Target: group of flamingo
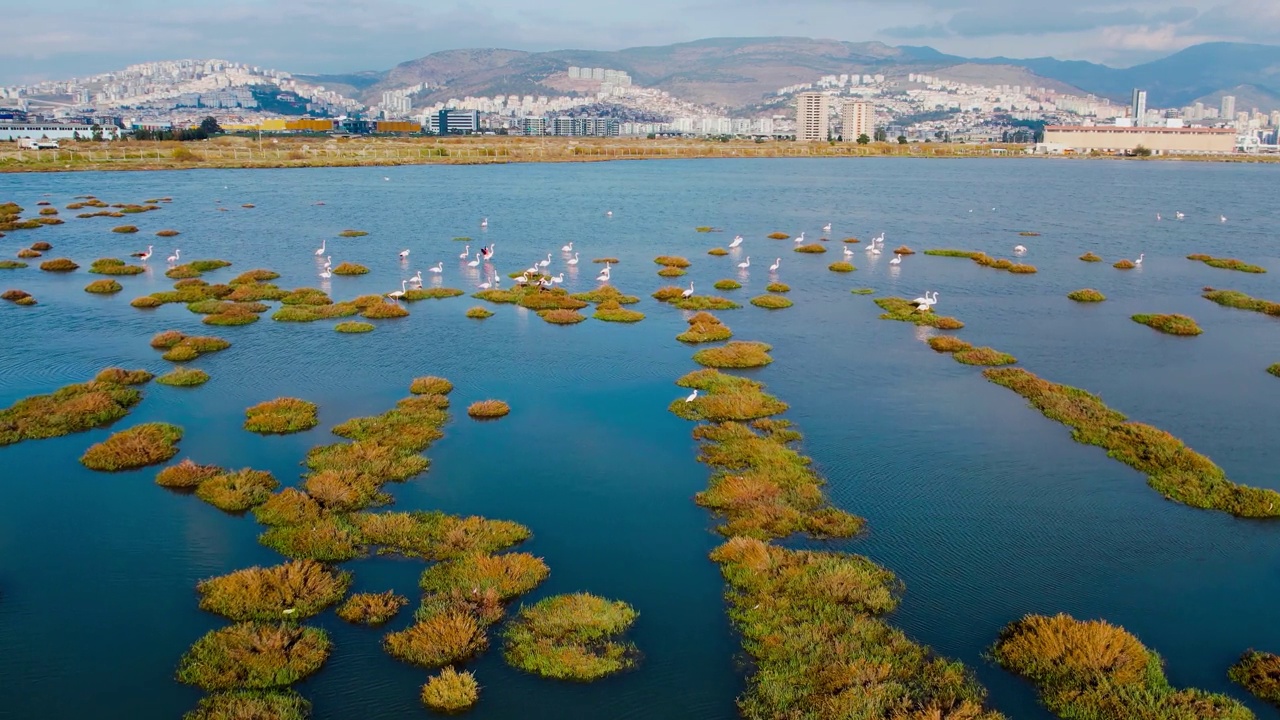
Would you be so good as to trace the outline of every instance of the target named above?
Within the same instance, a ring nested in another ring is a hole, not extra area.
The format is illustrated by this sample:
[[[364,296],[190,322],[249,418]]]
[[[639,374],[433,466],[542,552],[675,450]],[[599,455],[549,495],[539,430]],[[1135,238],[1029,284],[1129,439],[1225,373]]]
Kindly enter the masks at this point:
[[[148,245],[146,251],[132,253],[131,256],[139,258],[144,263],[148,261],[153,255],[153,245]],[[178,263],[180,259],[180,249],[175,248],[174,253],[166,259],[168,264],[172,265]]]

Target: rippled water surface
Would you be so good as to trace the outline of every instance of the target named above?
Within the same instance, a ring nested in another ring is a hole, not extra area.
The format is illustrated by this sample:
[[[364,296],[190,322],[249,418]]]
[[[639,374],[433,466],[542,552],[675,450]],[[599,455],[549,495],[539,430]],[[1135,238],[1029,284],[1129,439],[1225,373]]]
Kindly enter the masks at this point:
[[[547,255],[572,291],[594,287],[595,257],[617,256],[614,285],[644,297],[639,325],[550,326],[525,310],[503,305],[483,323],[464,318],[470,298],[415,303],[408,319],[381,322],[371,335],[340,336],[328,322],[213,328],[234,347],[192,363],[213,375],[200,389],[146,386],[144,401],[115,428],[161,419],[185,426],[180,458],[265,469],[290,484],[308,447],[329,442],[333,424],[393,407],[415,375],[438,374],[454,381],[454,418],[430,451],[431,471],[393,489],[396,509],[435,509],[515,520],[534,530],[524,549],[546,558],[552,577],[524,601],[579,589],[629,601],[642,613],[632,636],[645,655],[639,670],[588,686],[522,676],[504,665],[496,646],[472,666],[484,688],[473,718],[732,718],[743,683],[739,644],[725,617],[710,520],[690,499],[707,482],[688,425],[667,413],[676,378],[696,366],[675,338],[684,314],[651,300],[658,254],[686,255],[699,292],[752,256],[739,301],[762,292],[776,256],[796,307],[774,313],[753,307],[719,313],[738,338],[773,343],[775,363],[752,374],[787,402],[836,503],[869,519],[869,534],[842,545],[898,572],[908,590],[893,621],[921,640],[975,668],[996,706],[1014,718],[1047,718],[1029,686],[982,659],[1001,626],[1027,612],[1064,612],[1120,623],[1165,657],[1172,683],[1231,693],[1267,719],[1280,716],[1226,681],[1226,669],[1246,647],[1280,651],[1280,526],[1167,503],[1133,470],[1071,440],[1067,431],[973,369],[931,352],[911,325],[880,321],[872,299],[848,293],[857,286],[909,297],[937,289],[940,311],[965,320],[964,339],[1005,350],[1042,377],[1089,389],[1131,417],[1167,429],[1219,463],[1236,482],[1280,489],[1280,381],[1263,370],[1280,359],[1279,321],[1200,300],[1205,284],[1280,301],[1275,276],[1227,272],[1183,259],[1191,251],[1236,257],[1280,272],[1275,166],[1067,161],[783,160],[28,175],[0,175],[0,201],[64,206],[81,193],[120,203],[172,195],[163,210],[122,219],[65,217],[68,224],[0,237],[0,256],[42,239],[83,266],[74,274],[0,270],[0,289],[20,287],[39,298],[34,309],[0,303],[0,405],[88,378],[104,366],[168,368],[146,341],[159,330],[210,331],[181,305],[135,311],[128,300],[169,286],[160,261],[176,245],[185,257],[231,260],[211,281],[258,266],[277,270],[283,287],[319,285],[313,251],[325,237],[333,260],[368,264],[371,274],[321,284],[337,299],[396,289],[411,272],[444,261],[441,285],[473,290],[479,280],[458,258],[463,234],[497,246],[496,267],[505,275]],[[178,658],[197,637],[224,622],[196,608],[197,580],[280,558],[256,543],[257,524],[153,485],[154,468],[105,476],[82,469],[77,457],[109,429],[0,448],[0,718],[170,718],[194,706],[201,693],[171,680]],[[332,632],[336,650],[323,670],[300,685],[319,719],[424,717],[417,695],[427,672],[392,661],[380,648],[381,631],[347,626],[328,612],[314,621]],[[846,236],[866,237],[884,231],[887,247],[959,247],[1007,257],[1020,241],[1039,274],[1019,277],[952,258],[912,256],[896,268],[854,246],[855,274],[829,273]],[[322,426],[297,436],[261,438],[241,430],[244,407],[284,394],[319,402]],[[120,278],[126,291],[110,298],[82,293],[94,258],[124,255],[160,240],[150,274]],[[358,590],[395,589],[414,598],[422,562],[383,557],[349,563]],[[1166,337],[1127,319],[1137,312],[1190,313],[1206,331],[1198,338]],[[764,235],[777,230],[817,238],[826,222],[835,224],[826,255],[802,255]],[[457,415],[469,402],[488,396],[511,402],[511,416],[483,425]],[[1081,307],[1063,296],[1082,286],[1102,290],[1108,302]],[[730,258],[704,254],[736,233],[748,239]],[[570,240],[581,253],[579,270],[569,270],[559,249]],[[1139,271],[1114,271],[1110,261],[1146,254]],[[368,230],[367,238],[336,239],[345,227]],[[109,232],[124,221],[143,228],[133,236]],[[152,237],[162,227],[183,232],[171,241]],[[1078,262],[1087,249],[1108,262]]]

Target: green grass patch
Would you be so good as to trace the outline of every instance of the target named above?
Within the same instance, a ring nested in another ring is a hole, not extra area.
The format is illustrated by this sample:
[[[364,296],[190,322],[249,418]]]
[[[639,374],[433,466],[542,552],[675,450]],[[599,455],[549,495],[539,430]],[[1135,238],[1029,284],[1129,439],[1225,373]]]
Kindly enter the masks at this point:
[[[731,341],[725,345],[701,350],[695,353],[693,357],[694,361],[706,367],[717,368],[744,368],[761,367],[769,364],[773,361],[768,352],[772,349],[770,345],[760,342]]]
[[[4,259],[0,261],[0,270],[23,269],[29,266],[27,265],[29,264],[18,261]]]
[[[1275,705],[1280,705],[1280,657],[1275,654],[1251,649],[1242,654],[1241,658],[1229,669],[1228,676],[1231,680],[1243,686],[1252,694],[1260,699]]]
[[[708,250],[707,253],[708,255],[717,256],[725,256],[729,254],[729,251],[723,248],[718,247]]]
[[[378,626],[390,621],[408,603],[408,599],[391,591],[377,593],[361,593],[353,594],[337,608],[336,613],[339,618],[350,623],[369,626]]]
[[[199,582],[196,587],[200,609],[220,615],[234,621],[257,621],[302,620],[316,615],[342,599],[351,583],[351,573],[335,572],[319,562],[305,559],[290,561],[270,567],[256,566]]]
[[[1194,336],[1202,333],[1201,329],[1191,317],[1178,314],[1139,314],[1131,316],[1132,321],[1146,325],[1163,333],[1182,336]]]
[[[318,425],[317,404],[296,398],[282,397],[254,405],[246,410],[245,430],[261,434],[289,434],[308,430]]]
[[[1094,289],[1087,288],[1074,291],[1066,296],[1073,301],[1085,303],[1094,303],[1106,301],[1105,295]]]
[[[565,325],[570,325],[579,323],[584,321],[587,317],[574,310],[564,309],[548,309],[537,311],[538,316],[550,324]]]
[[[311,704],[295,692],[231,691],[218,693],[201,698],[196,708],[184,714],[183,720],[307,720],[310,716]]]
[[[790,292],[791,289],[789,285],[779,282],[771,282],[766,287],[766,292],[779,293],[785,293]]]
[[[355,321],[345,321],[334,326],[336,332],[354,334],[371,332],[376,328],[373,324],[365,322]]]
[[[269,472],[246,468],[236,471],[225,471],[203,482],[196,488],[195,493],[200,499],[226,512],[239,514],[267,501],[279,483]]]
[[[1206,254],[1193,254],[1187,256],[1187,259],[1201,262],[1211,267],[1256,274],[1262,274],[1267,272],[1266,269],[1256,265],[1249,264],[1237,259],[1231,258],[1216,258]]]
[[[527,539],[531,533],[525,526],[510,521],[492,520],[476,516],[464,517],[448,515],[440,512],[415,512],[356,513],[350,516],[365,541],[371,545],[378,546],[383,553],[394,553],[431,560],[443,561],[474,553],[490,553],[503,550]]]
[[[770,239],[783,240],[790,239],[791,236],[785,233],[779,232],[775,232],[765,236]]]
[[[86,467],[95,471],[112,472],[133,469],[167,461],[178,453],[177,443],[183,436],[182,428],[166,423],[154,422],[141,424],[113,434],[105,440],[88,448],[79,461]]]
[[[973,348],[971,344],[957,337],[944,335],[931,337],[927,341],[932,350],[942,353],[954,353],[969,350]]]
[[[368,232],[360,230],[348,229],[338,233],[339,237],[349,238],[360,237],[368,235]]]
[[[1009,354],[998,351],[990,347],[973,347],[965,349],[954,351],[953,358],[963,364],[979,366],[1001,366],[1013,364],[1017,362],[1016,358]]]
[[[716,290],[726,291],[739,289],[743,286],[738,281],[731,279],[722,279],[715,282],[713,286]]]
[[[89,283],[84,289],[85,292],[93,294],[113,294],[122,291],[123,287],[117,281],[110,279],[102,279]]]
[[[872,288],[856,288],[852,290],[851,289],[851,293],[857,295],[869,295],[874,294],[875,290]]]
[[[140,265],[130,265],[117,258],[101,258],[90,264],[89,273],[98,274],[119,276],[126,275],[136,275],[145,272],[146,268]]]
[[[1093,263],[1102,262],[1102,258],[1099,256],[1091,252],[1087,252],[1079,257],[1081,261]]]
[[[833,272],[846,273],[855,271],[856,267],[848,262],[840,261],[829,264],[828,269]]]
[[[609,322],[628,323],[639,322],[645,318],[645,313],[624,308],[617,301],[611,300],[600,304],[596,309],[592,317],[598,320]]]
[[[510,553],[495,555],[480,553],[471,553],[434,565],[423,572],[419,584],[423,591],[433,596],[447,596],[457,592],[475,595],[491,595],[501,602],[510,600],[533,590],[549,576],[549,569],[542,559],[526,553]]]
[[[725,341],[733,337],[730,328],[723,324],[719,319],[707,312],[698,312],[688,319],[689,328],[677,336],[677,340],[687,343],[694,344]]]
[[[662,277],[679,277],[685,275],[686,271],[677,267],[664,267],[659,270],[657,274]]]
[[[179,367],[159,377],[156,381],[161,384],[180,387],[191,387],[201,385],[208,381],[210,376],[205,371],[198,369]]]
[[[476,306],[467,310],[466,317],[473,319],[486,319],[493,316],[493,312],[481,306]]]
[[[1138,266],[1135,263],[1127,259],[1123,259],[1113,264],[1113,267],[1117,269],[1128,270],[1136,268]]]
[[[453,288],[434,287],[432,288],[419,288],[406,291],[402,299],[406,301],[418,301],[428,299],[444,299],[462,296],[466,293],[462,290]]]
[[[631,606],[619,601],[612,601],[585,593],[549,597],[522,609],[504,631],[504,659],[514,667],[539,676],[565,680],[592,681],[632,668],[638,663],[639,653],[635,646],[617,639],[628,630],[639,615]]]
[[[470,417],[478,419],[493,419],[503,417],[509,414],[510,410],[510,406],[505,402],[498,400],[489,399],[475,402],[468,406],[467,412]]]
[[[352,524],[344,518],[328,516],[313,521],[294,525],[280,525],[271,527],[258,538],[260,543],[288,557],[299,558],[310,558],[324,562],[342,562],[362,556],[365,552],[360,536]]]
[[[879,317],[883,319],[894,320],[932,327],[945,330],[951,330],[963,328],[964,324],[955,318],[937,315],[930,311],[917,309],[913,303],[903,298],[892,297],[874,299],[876,304],[886,312]]]
[[[112,382],[93,381],[65,386],[50,394],[33,396],[21,400],[0,412],[0,447],[25,440],[49,438],[80,432],[107,425],[125,416],[129,409],[141,401],[141,394],[135,389]]]
[[[257,322],[260,318],[258,314],[239,305],[214,314],[205,315],[202,319],[202,323],[215,326],[240,326]]]
[[[1267,372],[1273,375],[1273,376],[1280,377],[1280,363],[1275,363],[1267,368]]]
[[[79,268],[79,265],[67,258],[58,258],[45,261],[40,264],[40,270],[48,272],[71,272]]]
[[[664,256],[657,256],[653,261],[657,264],[668,267],[687,268],[691,265],[690,261],[683,257],[677,256]]]
[[[436,712],[448,714],[464,712],[472,707],[479,699],[479,685],[471,671],[459,671],[449,666],[443,668],[435,675],[431,676],[421,689],[421,701],[428,708]]]
[[[1223,306],[1252,311],[1274,316],[1280,317],[1280,304],[1252,297],[1242,292],[1227,290],[1215,290],[1211,288],[1205,288],[1202,297]]]
[[[693,295],[687,298],[678,297],[670,301],[671,305],[683,310],[694,311],[718,311],[741,308],[739,304],[725,298],[714,296]]]
[[[285,687],[317,671],[328,657],[332,644],[323,630],[283,624],[240,623],[211,631],[197,641],[181,659],[177,673],[178,682],[197,686],[207,691],[238,690],[258,690]]]
[[[622,305],[634,304],[639,302],[639,297],[625,294],[613,286],[605,285],[591,291],[573,294],[571,298],[587,303],[600,304],[612,301]]]
[[[138,232],[138,227],[131,225],[123,225],[112,228],[112,232],[122,234],[130,234]]]
[[[1280,517],[1280,494],[1272,490],[1249,487],[1231,482],[1220,467],[1170,434],[1149,425],[1128,421],[1124,415],[1108,407],[1097,397],[1079,389],[1046,381],[1023,369],[1003,368],[983,371],[986,378],[1021,395],[1046,416],[1072,428],[1072,437],[1078,442],[1104,448],[1110,457],[1126,464],[1147,476],[1148,484],[1168,499],[1197,508],[1218,510],[1242,517]]]
[[[353,316],[361,312],[360,308],[348,303],[335,303],[324,305],[285,305],[281,307],[271,316],[273,320],[280,322],[307,322]],[[354,324],[359,325],[364,325],[368,323],[341,323],[340,325]]]
[[[763,391],[763,385],[749,379],[722,373],[718,370],[709,368],[692,372],[678,379],[676,384],[681,387],[698,390],[701,394],[691,402],[681,397],[670,404],[669,411],[683,419],[693,421],[705,420],[710,422],[747,421],[765,418],[785,412],[788,408],[787,404]]]
[[[336,266],[332,269],[331,274],[349,276],[367,274],[370,270],[366,267],[357,263],[343,262]]]
[[[794,252],[812,254],[819,254],[827,252],[826,246],[816,243],[812,244],[806,244],[797,246],[794,248]]]
[[[788,308],[793,306],[794,302],[785,297],[775,294],[768,294],[755,297],[750,300],[751,304],[755,306],[771,310]]]

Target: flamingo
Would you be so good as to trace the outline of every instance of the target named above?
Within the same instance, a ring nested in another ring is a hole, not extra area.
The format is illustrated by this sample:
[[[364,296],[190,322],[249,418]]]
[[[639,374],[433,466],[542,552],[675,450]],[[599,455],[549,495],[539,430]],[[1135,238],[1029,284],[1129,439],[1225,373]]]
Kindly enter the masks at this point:
[[[489,281],[486,281],[478,285],[478,288],[482,290],[489,290],[492,286]]]
[[[410,253],[410,249],[404,249],[399,253],[399,257],[402,261],[406,260]]]
[[[1225,215],[1220,215],[1220,223],[1226,223],[1227,219]]]
[[[327,269],[331,268],[332,265],[331,260],[331,256],[326,256],[324,266]]]
[[[526,284],[528,281],[527,275],[520,275],[513,279],[517,284],[522,285]]]
[[[1143,262],[1144,254],[1140,253],[1139,257],[1133,262],[1137,266],[1141,266]]]
[[[527,274],[538,274],[541,272],[536,261],[534,265],[529,268],[524,272]]]
[[[153,251],[153,246],[148,244],[147,250],[143,252],[136,252],[131,255],[139,258],[145,263],[151,256]]]
[[[741,269],[748,269],[750,265],[750,256],[747,256],[744,262],[738,264],[737,267]]]
[[[314,255],[318,257],[325,255],[326,251],[326,246],[327,238],[322,240],[322,244],[319,249],[315,250]]]
[[[467,266],[473,268],[478,267],[481,261],[480,257],[481,257],[479,253],[477,253],[474,260],[467,262]]]
[[[441,274],[443,271],[443,262],[438,262],[436,266],[429,268],[429,272],[436,274]]]
[[[873,252],[876,248],[876,239],[873,237],[865,248],[865,251],[869,253]]]
[[[465,260],[470,256],[469,249],[469,245],[464,245],[464,252],[459,255],[459,259]]]
[[[574,243],[570,242],[564,246],[562,246],[561,251],[567,253],[573,251],[573,244]]]
[[[805,239],[805,232],[802,231],[799,236],[796,237],[794,241],[797,244],[803,243]]]
[[[1162,217],[1160,213],[1156,213],[1156,219],[1157,221],[1161,221],[1162,219]]]
[[[546,259],[538,262],[537,265],[542,268],[546,268],[550,264],[551,256],[549,252]]]
[[[605,213],[607,217],[612,217],[613,214],[611,210],[609,210]]]
[[[774,263],[769,267],[769,271],[772,273],[777,271],[780,266],[780,258],[776,258]]]
[[[408,281],[419,286],[421,286],[423,282],[423,279],[421,274],[421,270],[418,270],[414,276]]]
[[[694,285],[692,281],[691,281],[688,289],[682,291],[681,296],[683,298],[688,298],[692,296],[694,292]]]
[[[323,279],[327,279],[331,278],[332,274],[327,267],[319,274],[319,277]]]
[[[847,244],[843,248],[843,254],[845,257],[849,257],[853,256],[853,252]]]
[[[494,255],[496,244],[492,243],[486,248],[481,248],[481,253],[486,261],[491,261]]]
[[[743,243],[744,239],[741,235],[737,235],[734,239],[729,245],[729,248],[735,248],[739,246]]]
[[[891,265],[900,265],[902,256],[899,254],[895,253],[895,256],[890,262]]]
[[[167,258],[167,263],[172,264],[177,263],[180,259],[180,249],[175,249],[173,254]]]
[[[597,282],[609,282],[610,278],[610,271],[606,268],[596,279]]]
[[[385,181],[390,181],[390,178],[386,176],[384,176],[383,179]]]
[[[480,225],[481,228],[487,228],[489,224],[487,217],[484,217],[481,222]]]
[[[1186,217],[1185,216],[1181,211],[1177,211],[1175,214],[1176,219],[1178,220],[1182,220]]]
[[[394,299],[398,299],[404,296],[406,291],[407,281],[402,281],[402,287],[400,291],[394,291],[387,293],[387,297]]]
[[[551,282],[555,284],[561,284],[564,280],[564,273],[562,272],[556,276],[551,276]]]
[[[573,258],[567,261],[567,264],[571,266],[576,266],[579,262],[579,253],[575,252]]]
[[[832,225],[829,221],[827,224],[822,227],[824,233],[830,233],[832,228]]]
[[[1024,246],[1019,244],[1013,249],[1015,253],[1019,254],[1023,254],[1027,252],[1027,248]]]
[[[699,393],[698,389],[694,389],[692,393],[688,395],[685,399],[686,403],[692,402],[697,398]]]
[[[911,302],[917,306],[917,310],[930,310],[933,305],[937,303],[937,297],[938,293],[935,291],[932,298],[929,297],[930,293],[927,290],[923,297],[918,297]]]

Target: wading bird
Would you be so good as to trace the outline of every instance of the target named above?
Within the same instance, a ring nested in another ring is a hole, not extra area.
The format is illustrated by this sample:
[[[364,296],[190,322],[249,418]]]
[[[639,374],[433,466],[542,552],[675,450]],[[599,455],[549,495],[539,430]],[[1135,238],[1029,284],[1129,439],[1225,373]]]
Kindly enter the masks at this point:
[[[688,298],[692,296],[694,292],[694,285],[692,281],[691,281],[688,289],[684,290],[681,294],[681,298]]]
[[[748,269],[750,265],[750,256],[747,256],[744,262],[738,264],[737,267],[741,269]]]
[[[561,251],[567,253],[573,251],[573,244],[574,243],[570,242],[564,246],[562,246]]]
[[[568,265],[573,266],[578,265],[579,261],[579,253],[575,252],[573,258],[566,261]]]
[[[137,257],[141,259],[141,261],[145,262],[152,256],[153,252],[153,245],[148,245],[146,251],[142,252],[136,252],[132,254],[133,257]]]
[[[319,249],[315,250],[314,255],[318,257],[325,255],[326,251],[326,245],[327,239],[322,239],[322,244]]]
[[[436,266],[429,268],[429,272],[436,274],[441,274],[443,270],[443,262],[438,262]]]
[[[407,281],[402,281],[402,288],[398,291],[394,291],[387,293],[387,297],[394,299],[398,299],[404,296],[406,291]]]
[[[1013,249],[1015,253],[1019,254],[1023,254],[1027,252],[1027,248],[1022,245],[1018,245]]]
[[[890,262],[891,265],[900,265],[902,258],[901,254],[895,253],[895,256]]]
[[[175,249],[174,254],[168,257],[167,261],[170,265],[178,262],[180,258],[180,249]]]
[[[685,398],[685,402],[688,403],[693,401],[697,398],[699,393],[698,389],[694,389],[692,393],[691,393]]]
[[[775,272],[779,269],[780,265],[780,258],[776,258],[774,263],[769,267],[769,272]]]
[[[402,261],[407,259],[410,253],[410,249],[404,249],[399,253],[399,257]]]
[[[469,245],[465,245],[463,253],[459,254],[459,259],[465,260],[470,256],[469,249]]]
[[[741,245],[744,239],[741,235],[737,235],[734,239],[729,245],[729,248],[735,248]]]

